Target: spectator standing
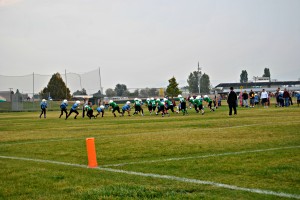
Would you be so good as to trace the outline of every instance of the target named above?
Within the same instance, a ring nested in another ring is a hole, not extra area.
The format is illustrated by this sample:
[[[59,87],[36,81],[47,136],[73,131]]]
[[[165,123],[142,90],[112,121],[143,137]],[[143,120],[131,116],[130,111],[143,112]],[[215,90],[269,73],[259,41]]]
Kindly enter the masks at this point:
[[[234,111],[234,115],[238,114],[237,113],[236,107],[237,105],[237,95],[234,91],[233,87],[230,87],[230,90],[227,101],[229,108],[229,116],[233,115],[232,114],[232,108]]]
[[[248,92],[247,94],[246,89],[242,95],[243,101],[243,105],[244,107],[248,107]]]
[[[279,96],[280,92],[280,88],[279,87],[276,91],[275,95],[276,99],[276,107],[280,106],[280,101]]]
[[[285,107],[288,107],[290,103],[290,95],[286,88],[285,87],[283,94],[283,98],[285,102]]]
[[[250,107],[252,107],[253,109],[254,105],[254,99],[255,95],[253,91],[252,92],[252,88],[250,92],[249,91],[250,103]]]
[[[296,94],[298,107],[299,107],[300,101],[300,92],[297,92]]]
[[[264,106],[264,108],[268,108],[267,104],[268,102],[268,94],[265,90],[264,88],[261,93],[261,98],[262,106]]]

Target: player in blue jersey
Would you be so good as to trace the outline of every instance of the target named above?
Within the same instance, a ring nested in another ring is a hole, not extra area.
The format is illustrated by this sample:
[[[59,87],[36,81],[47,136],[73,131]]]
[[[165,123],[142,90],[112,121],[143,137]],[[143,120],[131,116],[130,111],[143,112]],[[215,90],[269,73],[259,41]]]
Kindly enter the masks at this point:
[[[40,104],[41,109],[41,113],[39,117],[40,119],[41,117],[44,113],[44,118],[46,118],[46,114],[47,102],[45,99],[42,99],[42,102]]]
[[[101,112],[102,114],[102,118],[104,115],[104,111],[105,113],[104,108],[105,108],[104,105],[100,105],[97,109],[98,114],[97,112],[96,117],[99,115],[100,115]]]
[[[59,117],[60,119],[61,117],[65,111],[66,117],[66,119],[68,114],[67,110],[68,102],[65,98],[65,101],[64,99],[60,106],[61,110],[61,113]]]
[[[130,104],[131,104],[128,100],[126,103],[122,108],[122,116],[124,116],[124,113],[127,112],[129,117],[130,115],[131,117],[130,112],[131,109]]]
[[[79,109],[80,102],[78,99],[73,105],[67,117],[65,118],[68,119],[68,118],[73,112],[77,114],[75,116],[74,119],[77,119],[77,117],[79,114],[77,110],[78,109]]]

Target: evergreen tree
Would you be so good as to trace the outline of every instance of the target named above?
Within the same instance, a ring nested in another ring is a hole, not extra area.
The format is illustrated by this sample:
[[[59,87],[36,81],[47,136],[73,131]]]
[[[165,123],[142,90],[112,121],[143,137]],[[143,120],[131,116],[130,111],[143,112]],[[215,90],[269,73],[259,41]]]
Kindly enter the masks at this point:
[[[211,88],[210,79],[208,75],[204,73],[201,77],[200,84],[201,89],[201,93],[207,94],[209,93]]]
[[[74,95],[87,95],[87,93],[85,89],[83,88],[80,92],[80,90],[75,91],[73,94]]]
[[[178,86],[178,82],[177,84],[175,77],[173,77],[169,80],[169,84],[166,90],[166,93],[167,95],[172,97],[173,98],[174,96],[178,96],[176,95],[183,93],[179,90]]]
[[[246,70],[242,70],[241,74],[240,75],[240,83],[244,83],[248,82],[248,74]]]
[[[199,75],[197,71],[195,71],[191,73],[190,74],[187,81],[188,85],[189,92],[192,93],[198,93],[199,91],[199,78],[198,80]]]
[[[106,88],[105,94],[106,92],[106,96],[111,97],[116,96],[116,94],[114,90],[110,88],[108,88],[107,90]]]
[[[264,71],[263,77],[269,77],[271,81],[271,77],[269,68],[265,68]]]
[[[115,86],[115,90],[114,90],[117,96],[124,96],[125,92],[126,90],[127,92],[127,86],[124,84],[118,84]]]
[[[54,73],[56,74],[53,74],[48,84],[40,93],[41,98],[48,99],[51,95],[51,98],[57,100],[66,99],[70,99],[71,97],[70,91],[69,88],[67,88],[60,74],[58,73]]]

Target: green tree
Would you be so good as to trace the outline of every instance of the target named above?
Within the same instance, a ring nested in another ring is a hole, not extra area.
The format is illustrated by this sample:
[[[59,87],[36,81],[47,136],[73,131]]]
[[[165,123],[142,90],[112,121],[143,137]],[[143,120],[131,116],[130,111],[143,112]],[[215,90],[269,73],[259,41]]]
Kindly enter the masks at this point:
[[[105,94],[106,92],[106,96],[111,97],[116,96],[116,94],[114,90],[110,88],[108,88],[107,90],[106,88]]]
[[[104,97],[103,96],[100,90],[98,90],[98,92],[93,94],[93,97],[98,98]]]
[[[74,95],[87,95],[87,93],[85,89],[83,88],[80,92],[80,90],[75,91],[73,94]]]
[[[169,85],[167,86],[166,93],[167,95],[172,97],[173,98],[174,96],[178,96],[176,95],[183,93],[179,90],[178,85],[179,85],[176,81],[175,77],[174,76],[169,80],[167,81],[169,81]]]
[[[66,99],[70,99],[71,97],[70,91],[69,88],[67,88],[60,74],[58,73],[54,73],[56,74],[53,74],[49,82],[48,83],[47,87],[44,88],[40,93],[40,97],[46,99],[51,96],[51,98],[57,100]]]
[[[240,83],[244,83],[248,82],[248,74],[246,70],[242,70],[241,74],[240,75]]]
[[[205,93],[207,94],[209,93],[211,88],[210,79],[208,75],[204,73],[201,77],[200,84],[201,89],[201,93]]]
[[[187,81],[188,85],[189,92],[192,93],[198,93],[199,91],[199,78],[198,80],[199,75],[197,71],[195,71],[191,73],[190,74]]]
[[[269,68],[265,68],[264,71],[263,77],[269,77],[271,81],[271,77]]]
[[[154,97],[158,96],[159,93],[157,88],[152,88],[150,89],[149,90],[149,96]]]
[[[116,85],[114,90],[117,96],[124,96],[125,92],[126,90],[127,92],[127,86],[124,84],[118,84]]]

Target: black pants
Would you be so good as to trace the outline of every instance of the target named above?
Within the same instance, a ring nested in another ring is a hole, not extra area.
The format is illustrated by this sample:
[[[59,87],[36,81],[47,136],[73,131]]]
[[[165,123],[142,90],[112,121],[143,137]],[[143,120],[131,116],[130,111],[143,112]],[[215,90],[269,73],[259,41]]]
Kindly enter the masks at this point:
[[[77,110],[75,110],[71,109],[70,112],[66,118],[67,119],[74,111],[76,114],[74,118],[75,119],[76,119],[78,114],[79,114]]]
[[[229,106],[229,115],[232,115],[232,108],[234,111],[235,116],[237,113],[236,107],[236,103],[230,103],[228,104]]]
[[[112,113],[113,113],[114,117],[116,117],[115,113],[113,112],[117,111],[118,111],[119,115],[120,114],[120,110],[119,106],[115,106],[113,109]]]
[[[59,117],[60,119],[61,117],[65,111],[66,117],[67,118],[68,113],[66,108],[62,108],[64,109],[61,109],[61,113]]]
[[[88,110],[87,112],[87,116],[91,119],[92,117],[96,118],[95,117],[93,114],[93,110]]]
[[[46,109],[44,108],[43,107],[40,115],[40,119],[43,114],[44,114],[44,118],[46,118]]]
[[[169,106],[168,106],[166,110],[171,110],[173,114],[174,112],[174,107],[175,106],[171,105]]]

